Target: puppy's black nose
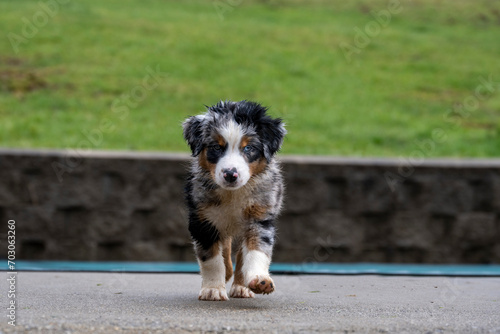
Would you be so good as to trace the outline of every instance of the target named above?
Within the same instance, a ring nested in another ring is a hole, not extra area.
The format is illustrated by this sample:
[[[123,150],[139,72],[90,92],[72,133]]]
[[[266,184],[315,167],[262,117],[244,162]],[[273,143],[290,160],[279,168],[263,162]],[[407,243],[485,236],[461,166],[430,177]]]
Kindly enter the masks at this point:
[[[223,176],[226,181],[230,183],[232,183],[236,181],[238,177],[238,174],[236,168],[232,168],[230,169],[224,169],[223,172]]]

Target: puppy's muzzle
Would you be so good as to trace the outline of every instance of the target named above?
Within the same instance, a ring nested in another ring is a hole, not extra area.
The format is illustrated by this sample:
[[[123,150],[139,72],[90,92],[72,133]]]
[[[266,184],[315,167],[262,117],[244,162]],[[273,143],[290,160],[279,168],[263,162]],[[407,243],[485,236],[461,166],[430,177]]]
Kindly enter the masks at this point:
[[[223,172],[223,176],[226,182],[230,183],[234,183],[237,179],[238,178],[238,174],[236,168],[233,168],[229,169],[225,169],[221,172]]]

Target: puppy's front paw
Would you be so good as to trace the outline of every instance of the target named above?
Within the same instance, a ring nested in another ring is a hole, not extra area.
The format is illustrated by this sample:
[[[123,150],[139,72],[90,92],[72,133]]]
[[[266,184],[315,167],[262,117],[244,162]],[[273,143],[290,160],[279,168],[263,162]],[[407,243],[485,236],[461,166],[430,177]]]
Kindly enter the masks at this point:
[[[226,301],[229,299],[228,298],[225,287],[221,287],[223,288],[202,288],[200,291],[198,299],[200,300],[213,301]]]
[[[248,288],[255,293],[260,294],[269,294],[273,292],[275,288],[275,285],[273,281],[269,275],[258,275],[250,281],[248,285]]]
[[[230,296],[234,298],[254,298],[254,293],[244,286],[236,284],[233,284],[230,291]]]

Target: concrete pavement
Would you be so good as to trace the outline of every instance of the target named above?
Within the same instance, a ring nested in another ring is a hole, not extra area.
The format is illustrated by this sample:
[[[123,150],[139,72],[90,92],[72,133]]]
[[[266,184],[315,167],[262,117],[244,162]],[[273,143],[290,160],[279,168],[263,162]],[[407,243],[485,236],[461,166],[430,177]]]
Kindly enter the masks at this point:
[[[375,333],[500,333],[500,278],[472,278],[385,276],[273,276],[278,290],[270,296],[258,296],[254,299],[232,299],[227,302],[204,302],[196,300],[202,277],[195,274],[81,273],[49,272],[21,272],[17,274],[15,285],[16,293],[16,327],[8,324],[9,283],[7,279],[10,273],[4,271],[0,286],[4,316],[0,317],[0,332],[82,333],[95,332],[161,333],[165,332],[188,333],[194,332],[217,333],[235,332],[240,333],[341,333],[352,332]]]

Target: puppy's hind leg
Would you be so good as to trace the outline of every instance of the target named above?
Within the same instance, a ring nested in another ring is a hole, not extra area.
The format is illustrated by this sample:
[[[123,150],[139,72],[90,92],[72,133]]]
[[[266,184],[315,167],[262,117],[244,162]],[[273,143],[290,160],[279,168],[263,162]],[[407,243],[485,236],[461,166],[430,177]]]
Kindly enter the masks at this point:
[[[236,267],[234,275],[234,280],[230,292],[230,297],[237,298],[254,298],[254,293],[248,289],[245,285],[244,279],[244,275],[242,269],[243,263],[242,248],[240,247],[236,255]]]
[[[232,239],[228,238],[224,240],[223,245],[222,255],[223,255],[225,267],[225,279],[227,283],[231,278],[233,274],[233,265],[231,259],[231,251]]]

